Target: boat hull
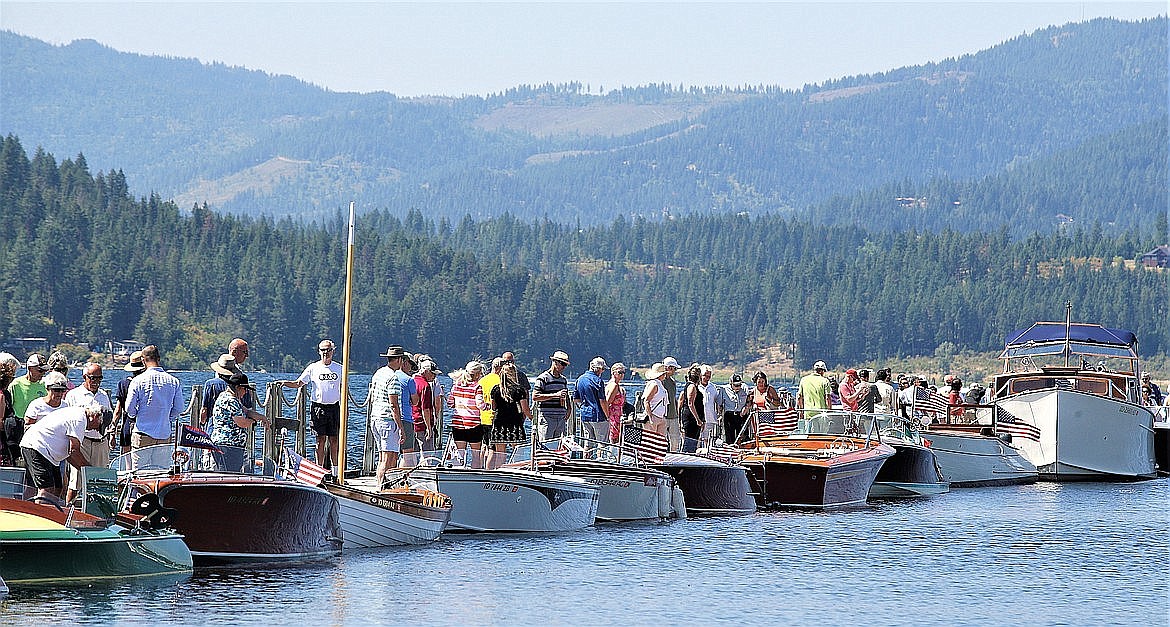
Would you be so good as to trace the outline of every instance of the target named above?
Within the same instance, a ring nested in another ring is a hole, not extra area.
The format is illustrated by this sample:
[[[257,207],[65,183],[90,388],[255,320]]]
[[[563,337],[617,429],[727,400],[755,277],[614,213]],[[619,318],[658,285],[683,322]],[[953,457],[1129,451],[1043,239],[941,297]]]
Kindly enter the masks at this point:
[[[428,544],[438,539],[449,523],[452,509],[448,500],[442,495],[393,490],[378,491],[371,476],[347,480],[344,486],[328,484],[327,489],[338,498],[345,550],[393,546]],[[428,497],[441,499],[445,504],[427,504]]]
[[[808,458],[789,453],[784,440],[770,441],[765,446],[745,456],[741,463],[751,471],[762,488],[758,501],[761,507],[788,507],[826,509],[863,505],[882,465],[895,452],[890,446],[882,444],[848,451],[825,458]]]
[[[1017,437],[1013,442],[1024,458],[1035,465],[1042,480],[1061,481],[1077,481],[1142,480],[1156,477],[1153,416],[1148,409],[1124,401],[1073,390],[1046,389],[1010,395],[994,401],[999,408],[1040,430],[1039,441]]]
[[[1038,473],[1034,465],[1022,456],[1020,452],[995,436],[985,435],[975,431],[951,431],[929,430],[922,433],[930,442],[943,477],[952,488],[981,487],[1035,483],[1038,479]]]
[[[173,527],[185,537],[198,566],[254,562],[298,562],[333,558],[341,553],[342,541],[338,502],[328,491],[300,483],[260,476],[212,472],[196,472],[158,478],[136,478],[132,480],[131,500],[146,492],[157,492],[161,506],[177,510]]]
[[[756,495],[748,471],[742,466],[726,464],[698,456],[682,454],[669,454],[662,463],[650,465],[655,469],[666,473],[673,477],[683,492],[688,516],[735,516],[752,514],[757,511]]]
[[[558,532],[578,530],[592,525],[597,515],[598,489],[579,479],[512,469],[491,469],[441,468],[417,468],[411,471],[409,480],[412,486],[443,493],[451,497],[452,509],[448,532]]]
[[[35,509],[45,507],[33,503],[0,499],[0,568],[5,582],[11,585],[50,583],[57,585],[70,582],[166,575],[181,575],[191,572],[192,556],[181,536],[173,533],[136,531],[113,523],[104,528],[80,529],[64,526],[65,513],[60,515],[58,520],[47,514],[43,517]],[[56,508],[46,508],[57,514]]]
[[[1159,474],[1164,475],[1170,474],[1170,422],[1156,422],[1154,428],[1155,432],[1154,436],[1155,442],[1155,455],[1156,467]]]
[[[671,517],[674,511],[663,511],[661,504],[670,502],[671,492],[675,483],[671,476],[661,471],[649,468],[599,461],[571,459],[557,461],[547,466],[541,465],[539,470],[583,480],[598,489],[598,501],[596,519],[603,522],[658,520]]]
[[[869,498],[909,498],[941,494],[949,491],[949,484],[942,476],[934,453],[930,448],[914,443],[885,441],[896,450],[894,455],[886,460],[882,465],[868,494]]]

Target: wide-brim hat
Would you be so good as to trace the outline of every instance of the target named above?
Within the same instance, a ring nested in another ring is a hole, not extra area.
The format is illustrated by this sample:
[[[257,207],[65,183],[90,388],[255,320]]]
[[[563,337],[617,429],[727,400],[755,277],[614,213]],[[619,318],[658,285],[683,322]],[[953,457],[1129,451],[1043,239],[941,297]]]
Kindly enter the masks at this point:
[[[241,370],[236,362],[235,358],[230,354],[221,354],[217,361],[210,364],[210,368],[216,373],[224,377],[230,377],[236,374],[242,374]]]
[[[135,373],[144,371],[146,368],[141,351],[134,351],[130,356],[127,364],[123,368],[124,371]]]
[[[388,347],[386,353],[380,354],[381,357],[390,358],[405,358],[407,356],[402,346],[394,345]]]
[[[653,364],[649,369],[645,370],[644,378],[648,380],[661,378],[666,374],[666,370],[661,362]]]
[[[669,356],[663,359],[662,364],[664,368],[672,367],[678,369],[682,367],[679,363],[674,357]]]
[[[564,362],[566,364],[570,364],[570,359],[568,354],[563,351],[558,350],[553,353],[550,357],[551,360]]]

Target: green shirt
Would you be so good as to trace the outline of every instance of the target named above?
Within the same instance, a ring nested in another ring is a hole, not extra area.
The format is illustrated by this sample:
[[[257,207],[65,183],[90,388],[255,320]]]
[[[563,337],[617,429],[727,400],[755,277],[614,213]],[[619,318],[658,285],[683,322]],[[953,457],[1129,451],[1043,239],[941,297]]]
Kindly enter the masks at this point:
[[[35,382],[28,381],[27,375],[14,379],[8,388],[12,395],[14,413],[21,419],[25,418],[26,411],[30,403],[34,400],[41,397],[47,396],[47,390],[42,380]]]
[[[814,372],[801,378],[799,385],[799,392],[800,396],[803,400],[803,408],[808,409],[829,409],[830,381],[825,377]]]

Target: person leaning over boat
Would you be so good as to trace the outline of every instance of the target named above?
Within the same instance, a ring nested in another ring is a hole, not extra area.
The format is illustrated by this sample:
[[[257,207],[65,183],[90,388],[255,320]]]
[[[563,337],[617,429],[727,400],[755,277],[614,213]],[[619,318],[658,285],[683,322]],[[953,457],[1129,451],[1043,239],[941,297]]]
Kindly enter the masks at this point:
[[[20,439],[23,435],[23,421],[17,417],[13,408],[12,393],[7,387],[15,378],[15,374],[20,366],[19,362],[11,353],[3,352],[0,356],[0,465],[9,466],[17,466],[16,462],[21,459],[19,444]]]
[[[319,465],[331,470],[337,466],[339,441],[341,389],[341,381],[343,373],[343,365],[333,360],[335,345],[331,339],[323,339],[318,346],[318,352],[321,356],[320,360],[310,363],[296,380],[278,382],[284,387],[296,389],[310,384],[310,423],[316,437],[316,458]]]
[[[472,468],[482,468],[482,459],[480,449],[483,438],[482,433],[481,412],[486,406],[486,401],[483,397],[481,388],[478,383],[483,374],[484,368],[483,364],[477,361],[471,361],[466,364],[465,368],[452,373],[452,390],[447,399],[447,406],[453,409],[451,439],[454,443],[461,463],[466,464],[467,448],[471,448],[471,459],[470,464]]]
[[[68,391],[67,380],[64,375],[54,370],[45,375],[43,380],[47,390],[47,396],[35,399],[28,405],[25,416],[25,427],[30,426],[51,413],[65,406],[64,399]]]
[[[503,464],[505,457],[504,452],[507,445],[520,445],[528,442],[524,427],[524,421],[531,418],[527,389],[520,378],[515,363],[507,362],[502,365],[500,383],[493,387],[491,393],[491,400],[495,413],[490,445],[496,450],[489,459],[487,468],[498,468]]]
[[[677,401],[678,392],[677,385],[674,375],[681,366],[673,356],[667,356],[662,361],[665,371],[665,376],[661,381],[666,392],[667,400],[665,424],[669,450],[677,452],[681,450],[682,438],[682,433],[679,420],[679,407]]]
[[[539,408],[540,414],[540,437],[542,441],[557,439],[567,434],[568,415],[573,405],[568,391],[567,382],[564,372],[571,362],[567,353],[558,350],[550,357],[551,367],[538,375],[532,389],[532,398]]]
[[[825,362],[817,360],[813,367],[813,372],[805,375],[800,379],[797,400],[797,408],[806,410],[815,409],[830,409],[830,396],[831,392],[830,381],[824,375],[827,369]]]
[[[142,356],[146,371],[133,379],[129,387],[126,408],[126,412],[135,421],[131,437],[131,460],[134,468],[138,468],[143,459],[136,454],[137,450],[159,444],[171,443],[174,420],[184,411],[182,386],[178,379],[164,371],[160,366],[161,356],[156,345],[148,345],[142,349]]]
[[[484,459],[485,467],[492,468],[494,451],[491,444],[494,415],[494,406],[492,402],[491,392],[501,381],[500,371],[503,365],[502,356],[492,359],[490,370],[478,381],[488,407],[481,412],[481,422],[483,434],[482,449],[484,453]]]
[[[203,394],[201,398],[200,425],[206,425],[212,408],[219,396],[227,387],[225,378],[242,371],[242,366],[249,355],[249,344],[241,338],[235,338],[228,344],[228,352],[220,356],[215,363],[210,365],[214,375],[204,383]],[[247,409],[255,409],[255,394],[248,394],[241,401]]]
[[[415,387],[418,398],[417,404],[412,405],[412,416],[416,439],[422,452],[436,451],[436,444],[437,424],[441,424],[441,413],[442,403],[439,399],[443,396],[441,384],[437,381],[436,375],[443,373],[428,355],[419,355],[419,370],[414,375]]]
[[[626,394],[622,384],[626,371],[625,364],[618,362],[610,367],[611,375],[610,381],[605,386],[603,406],[609,422],[609,442],[618,442],[620,438],[620,431],[626,398]]]
[[[588,441],[590,455],[595,455],[598,444],[606,444],[610,442],[609,435],[609,422],[602,404],[605,394],[605,383],[600,374],[608,368],[604,358],[597,356],[590,361],[589,370],[581,375],[576,381],[574,391],[574,399],[580,402],[580,417],[584,431],[583,435]]]
[[[222,455],[210,450],[205,452],[206,467],[233,472],[242,472],[247,459],[246,449],[248,442],[248,431],[258,423],[268,426],[269,422],[264,415],[244,406],[243,399],[250,394],[254,387],[243,372],[237,372],[225,378],[226,389],[218,396],[212,407],[207,427],[212,442],[220,447],[233,447],[224,451]]]
[[[663,436],[667,436],[666,414],[668,402],[667,393],[662,381],[666,374],[666,370],[661,362],[657,362],[643,374],[646,380],[641,395],[641,401],[646,413],[648,426],[650,430]]]
[[[736,373],[731,376],[729,383],[723,386],[720,393],[723,399],[723,438],[726,443],[735,444],[742,433],[746,419],[741,413],[746,405],[748,394],[744,387],[741,374]]]
[[[42,378],[49,370],[45,364],[45,359],[38,353],[33,353],[28,356],[25,366],[27,371],[25,375],[16,378],[9,384],[8,388],[12,396],[13,409],[20,422],[22,428],[28,406],[33,400],[48,395]]]
[[[125,411],[129,388],[130,384],[134,378],[145,371],[146,367],[142,359],[141,351],[134,351],[130,356],[127,364],[122,369],[128,373],[123,379],[119,381],[115,389],[114,408],[114,419],[116,427],[114,432],[121,455],[131,451],[131,436],[134,424],[133,420]]]
[[[101,430],[108,427],[109,423],[105,421],[108,416],[112,420],[112,405],[108,394],[100,387],[104,378],[102,366],[96,363],[89,363],[84,367],[82,384],[69,391],[64,398],[64,405],[72,407],[86,407],[95,403],[103,407],[103,424],[100,429],[87,430],[81,442],[81,451],[85,458],[97,465],[104,466],[108,464],[111,449],[109,440]],[[70,465],[65,469],[68,471],[66,501],[70,503],[82,487],[80,468]]]
[[[60,468],[63,461],[78,467],[92,465],[81,452],[81,441],[86,430],[101,429],[103,409],[98,403],[84,407],[66,407],[49,415],[28,428],[19,444],[26,469],[26,483],[38,489],[37,497],[57,501],[61,497],[62,481]]]

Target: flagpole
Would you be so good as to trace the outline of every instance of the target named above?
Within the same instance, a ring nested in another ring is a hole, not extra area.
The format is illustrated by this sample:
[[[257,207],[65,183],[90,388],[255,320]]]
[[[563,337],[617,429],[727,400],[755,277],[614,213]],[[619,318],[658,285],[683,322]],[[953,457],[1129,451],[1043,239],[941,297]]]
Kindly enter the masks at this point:
[[[343,357],[342,366],[341,389],[340,426],[338,437],[339,450],[337,464],[337,481],[339,485],[344,485],[345,481],[347,438],[347,424],[349,408],[348,377],[348,368],[351,357],[350,347],[351,341],[352,280],[353,268],[354,242],[354,202],[351,200],[349,212],[344,309],[344,326],[342,342]]]

